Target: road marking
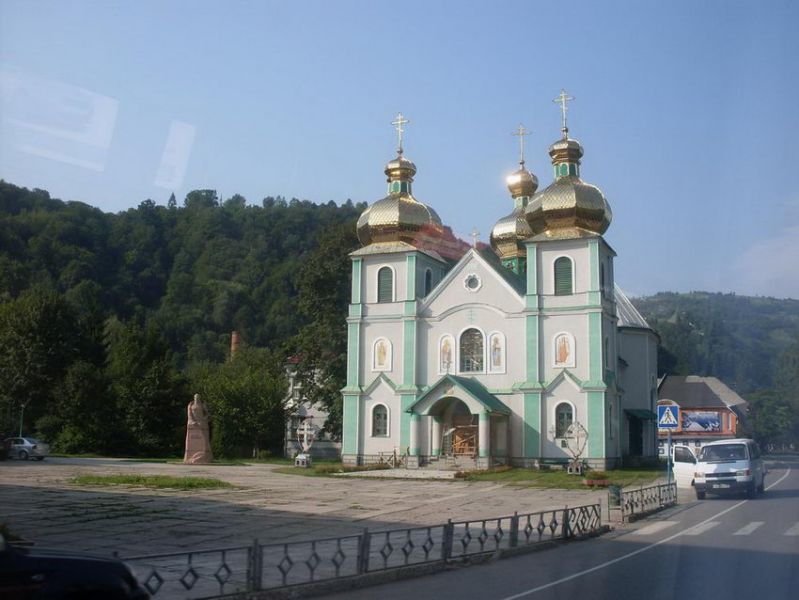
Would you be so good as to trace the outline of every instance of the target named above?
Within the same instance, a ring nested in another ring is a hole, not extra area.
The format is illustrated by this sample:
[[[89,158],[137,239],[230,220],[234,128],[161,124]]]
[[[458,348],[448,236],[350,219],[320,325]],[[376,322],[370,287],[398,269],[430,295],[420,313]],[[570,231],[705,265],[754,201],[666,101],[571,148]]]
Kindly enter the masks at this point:
[[[732,534],[736,536],[749,535],[764,524],[764,522],[752,522]]]
[[[700,535],[713,528],[719,525],[721,523],[718,521],[706,521],[681,532],[687,536],[696,536]]]
[[[786,531],[784,535],[793,536],[799,536],[799,522],[796,523],[796,524]]]
[[[656,533],[662,530],[675,525],[679,524],[679,521],[662,521],[653,523],[641,528],[634,531],[632,535],[648,535]]]
[[[585,575],[602,569],[647,551],[658,546],[671,541],[684,534],[682,531],[668,537],[641,548],[595,566],[546,584],[541,585],[505,598],[501,600],[516,600],[556,586],[563,583],[576,579]],[[749,500],[743,500],[709,518],[695,526],[695,527],[718,518],[727,513],[745,504]],[[785,479],[791,472],[790,466],[784,475],[779,479],[767,487],[766,490],[770,490]]]

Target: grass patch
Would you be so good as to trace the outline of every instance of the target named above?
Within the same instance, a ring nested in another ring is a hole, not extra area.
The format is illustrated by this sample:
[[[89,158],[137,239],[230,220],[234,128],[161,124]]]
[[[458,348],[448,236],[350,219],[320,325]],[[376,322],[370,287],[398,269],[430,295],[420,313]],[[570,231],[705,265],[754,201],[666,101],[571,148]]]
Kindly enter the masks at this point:
[[[517,468],[503,466],[491,470],[458,472],[456,478],[468,481],[488,481],[505,482],[509,484],[522,486],[558,489],[587,489],[583,482],[584,476],[570,475],[564,470],[544,470]],[[623,486],[642,485],[650,483],[666,473],[658,469],[617,469],[605,473],[610,484]],[[595,478],[593,474],[589,472],[588,477]]]
[[[231,484],[217,479],[196,477],[177,477],[161,475],[145,475],[131,474],[129,475],[85,475],[72,478],[71,483],[78,485],[97,486],[95,485],[107,486],[122,485],[160,489],[173,489],[186,490],[232,488]]]
[[[355,466],[345,466],[339,461],[315,461],[314,466],[310,468],[289,466],[274,469],[274,472],[286,474],[316,477],[335,476],[336,474],[391,469],[387,464],[378,464]]]

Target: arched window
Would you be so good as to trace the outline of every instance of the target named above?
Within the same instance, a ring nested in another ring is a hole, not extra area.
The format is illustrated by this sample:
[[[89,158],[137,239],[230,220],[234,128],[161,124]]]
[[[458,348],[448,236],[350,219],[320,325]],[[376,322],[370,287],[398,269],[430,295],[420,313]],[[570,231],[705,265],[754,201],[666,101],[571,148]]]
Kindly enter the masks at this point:
[[[461,335],[459,348],[460,364],[460,372],[482,372],[484,368],[483,334],[477,329],[471,328],[464,331]]]
[[[382,404],[377,404],[372,411],[372,436],[388,436],[388,410],[386,406]]]
[[[384,266],[378,270],[377,278],[378,282],[377,295],[377,299],[378,303],[384,303],[393,302],[393,272],[390,267]]]
[[[572,406],[569,404],[564,402],[557,405],[555,412],[555,435],[557,438],[561,438],[565,437],[569,428],[572,424],[574,419]]]
[[[432,273],[431,269],[427,269],[425,273],[424,286],[424,296],[426,297],[431,292],[432,288]]]
[[[560,257],[554,261],[554,269],[555,295],[571,295],[573,292],[573,267],[572,260],[568,257]]]

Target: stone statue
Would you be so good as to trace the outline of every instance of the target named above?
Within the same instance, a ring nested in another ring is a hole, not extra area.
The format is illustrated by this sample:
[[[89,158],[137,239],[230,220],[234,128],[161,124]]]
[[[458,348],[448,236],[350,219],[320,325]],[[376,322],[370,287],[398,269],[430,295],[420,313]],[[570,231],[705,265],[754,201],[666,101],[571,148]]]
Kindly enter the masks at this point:
[[[210,443],[209,426],[209,414],[199,394],[195,394],[187,409],[187,429],[184,460],[184,464],[204,464],[211,463],[213,459]]]

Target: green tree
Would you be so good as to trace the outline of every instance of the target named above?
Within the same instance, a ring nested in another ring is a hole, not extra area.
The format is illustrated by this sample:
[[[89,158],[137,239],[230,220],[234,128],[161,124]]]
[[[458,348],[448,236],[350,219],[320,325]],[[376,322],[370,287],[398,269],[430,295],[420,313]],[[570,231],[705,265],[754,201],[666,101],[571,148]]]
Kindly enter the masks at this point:
[[[147,455],[179,453],[182,437],[182,428],[185,423],[184,408],[189,398],[184,379],[173,367],[171,350],[154,324],[143,328],[134,323],[123,323],[112,317],[106,324],[105,335],[107,358],[106,372],[124,428],[123,433],[128,436],[130,445],[127,449],[130,453]]]
[[[80,341],[75,317],[68,305],[61,296],[51,289],[43,288],[34,288],[25,292],[17,299],[0,305],[0,413],[3,419],[2,428],[7,432],[15,431],[20,413],[24,410],[26,426],[23,432],[32,430],[31,424],[53,408],[66,371],[76,356]]]
[[[286,398],[287,384],[285,372],[280,356],[265,349],[242,346],[231,360],[221,363],[204,363],[194,367],[190,376],[195,393],[199,393],[208,406],[211,414],[211,443],[215,455],[224,457],[257,456],[262,449],[277,453],[282,449],[285,423],[284,403]]]
[[[764,447],[770,444],[779,444],[791,442],[795,419],[795,415],[789,402],[778,393],[774,391],[764,391],[748,395],[749,411],[747,434]]]
[[[330,227],[321,237],[318,248],[310,254],[299,276],[299,310],[307,322],[297,337],[296,352],[298,360],[298,378],[309,401],[322,405],[330,412],[324,429],[335,438],[340,438],[342,426],[342,401],[341,390],[346,382],[347,350],[346,319],[350,297],[350,262],[347,255],[359,246],[353,223],[347,223]]]

